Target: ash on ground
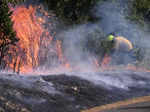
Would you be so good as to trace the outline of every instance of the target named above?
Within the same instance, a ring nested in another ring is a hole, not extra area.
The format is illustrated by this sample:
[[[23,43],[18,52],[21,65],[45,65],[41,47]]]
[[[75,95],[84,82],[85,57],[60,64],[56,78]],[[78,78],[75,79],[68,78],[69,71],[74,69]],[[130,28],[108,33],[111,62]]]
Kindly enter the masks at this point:
[[[135,97],[148,95],[150,91],[150,77],[148,72],[137,72],[127,71],[121,72],[115,71],[109,72],[89,73],[78,73],[54,75],[46,75],[36,76],[35,74],[28,76],[12,74],[1,73],[0,78],[0,112],[79,112],[82,110],[90,108],[97,106],[111,103]]]

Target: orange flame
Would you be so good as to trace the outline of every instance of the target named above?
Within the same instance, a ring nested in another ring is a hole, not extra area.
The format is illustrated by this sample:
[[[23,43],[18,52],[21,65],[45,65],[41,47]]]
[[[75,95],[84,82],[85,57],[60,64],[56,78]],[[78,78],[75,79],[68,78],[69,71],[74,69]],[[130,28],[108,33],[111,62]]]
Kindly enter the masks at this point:
[[[70,64],[68,63],[63,55],[62,48],[62,44],[60,40],[57,40],[56,43],[57,47],[55,48],[57,48],[58,58],[62,65],[63,64],[66,68],[70,68]]]
[[[108,68],[111,60],[111,57],[106,54],[105,55],[102,61],[101,66],[101,67],[103,70]]]
[[[15,7],[12,17],[12,19],[14,23],[14,29],[16,30],[16,34],[17,36],[20,40],[15,48],[12,48],[12,51],[10,49],[10,52],[14,51],[17,53],[15,54],[13,54],[13,56],[11,60],[10,61],[9,57],[6,57],[9,64],[8,66],[14,70],[15,71],[24,73],[29,72],[30,72],[35,68],[39,66],[44,61],[46,61],[45,57],[47,57],[48,53],[46,52],[49,52],[55,55],[56,58],[58,58],[59,64],[60,64],[70,70],[72,70],[73,69],[70,64],[67,60],[63,53],[62,46],[62,42],[59,40],[52,39],[54,38],[54,36],[48,28],[45,28],[45,24],[49,24],[50,25],[54,23],[46,23],[47,19],[51,18],[47,12],[43,10],[40,10],[41,15],[43,15],[42,17],[37,15],[37,12],[42,8],[38,6],[38,7],[29,6],[29,8],[27,8],[24,6],[20,6],[16,8]],[[96,69],[99,69],[100,67],[104,70],[109,70],[114,67],[112,67],[109,65],[111,60],[111,57],[106,54],[103,59],[101,65],[99,64],[97,59],[94,59],[93,62],[95,63]],[[136,69],[137,71],[137,68],[128,66],[127,69]],[[78,68],[76,65],[74,68]]]
[[[129,63],[128,65],[123,65],[120,69],[119,65],[113,65],[115,66],[111,65],[110,66],[111,58],[111,57],[106,54],[104,57],[104,60],[103,58],[100,68],[101,66],[101,69],[105,71],[110,70],[118,70],[116,69],[127,70],[135,71],[144,72],[150,72],[150,70],[147,69],[142,67],[139,67],[135,65]]]
[[[36,20],[36,16],[34,15],[36,10],[37,9],[30,6],[29,9],[26,8],[22,6],[23,7],[18,7],[14,12],[12,18],[12,19],[14,22],[14,28],[17,32],[17,36],[20,40],[18,44],[19,48],[20,48],[18,52],[24,51],[22,52],[26,54],[24,56],[25,60],[21,63],[20,69],[22,72],[29,71],[29,67],[31,69],[36,66],[38,65],[38,58],[39,44],[40,38],[39,38],[42,34],[43,33],[43,29],[40,25]],[[17,65],[18,67],[18,62]]]
[[[19,54],[15,57],[13,57],[12,61],[9,65],[10,67],[14,69],[15,66],[15,71],[19,70],[21,72],[29,72],[33,70],[34,68],[38,67],[40,63],[39,54],[44,56],[40,56],[43,57],[47,54],[43,51],[47,51],[45,50],[40,51],[41,47],[45,47],[45,49],[52,43],[53,39],[52,35],[48,32],[48,29],[44,28],[44,24],[46,20],[45,21],[44,17],[39,17],[36,15],[38,7],[29,6],[29,8],[27,8],[24,6],[20,6],[16,8],[15,7],[12,17],[12,19],[14,23],[14,29],[16,30],[16,34],[17,36],[20,40],[18,44],[17,45],[17,54]],[[62,55],[61,41],[57,40],[56,43],[56,48],[52,48],[51,48],[53,52],[56,49],[57,49],[59,61],[61,61],[64,65],[64,62],[68,67],[70,65],[66,63],[65,63],[63,58],[64,58],[63,53]],[[46,12],[43,14],[47,16],[49,14]]]

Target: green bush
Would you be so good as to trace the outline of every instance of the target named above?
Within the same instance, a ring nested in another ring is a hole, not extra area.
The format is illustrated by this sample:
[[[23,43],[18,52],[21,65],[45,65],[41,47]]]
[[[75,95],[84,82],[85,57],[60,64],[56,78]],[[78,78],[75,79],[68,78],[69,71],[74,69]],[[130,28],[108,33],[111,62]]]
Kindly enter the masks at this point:
[[[0,67],[3,68],[4,68],[6,64],[7,64],[5,60],[5,56],[8,56],[9,55],[8,51],[9,51],[10,46],[15,46],[15,43],[19,40],[16,38],[16,34],[14,30],[13,29],[13,22],[11,20],[12,11],[10,11],[10,9],[8,5],[9,3],[13,3],[14,4],[18,2],[18,0],[1,0],[0,3]]]
[[[139,21],[139,22],[150,21],[150,0],[134,0],[132,6],[132,18]]]
[[[95,18],[94,18],[90,12],[93,7],[94,7],[97,2],[102,1],[104,0],[45,0],[45,5],[48,5],[48,9],[51,10],[53,10],[57,16],[58,17],[59,17],[63,20],[65,20],[63,21],[68,24],[72,24],[76,23],[74,24],[82,23],[88,21],[94,21],[97,19]]]

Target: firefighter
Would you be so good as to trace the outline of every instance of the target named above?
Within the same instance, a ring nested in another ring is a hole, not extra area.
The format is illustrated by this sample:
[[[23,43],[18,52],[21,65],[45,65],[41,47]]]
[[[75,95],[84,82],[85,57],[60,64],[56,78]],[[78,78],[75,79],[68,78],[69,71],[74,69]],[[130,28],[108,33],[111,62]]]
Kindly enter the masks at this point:
[[[108,57],[109,55],[112,59],[111,60],[111,64],[127,64],[132,62],[136,60],[135,59],[134,55],[132,51],[133,51],[133,46],[131,42],[127,39],[125,37],[119,36],[115,36],[112,34],[108,35],[108,36],[103,46],[105,49],[105,55],[107,54]]]

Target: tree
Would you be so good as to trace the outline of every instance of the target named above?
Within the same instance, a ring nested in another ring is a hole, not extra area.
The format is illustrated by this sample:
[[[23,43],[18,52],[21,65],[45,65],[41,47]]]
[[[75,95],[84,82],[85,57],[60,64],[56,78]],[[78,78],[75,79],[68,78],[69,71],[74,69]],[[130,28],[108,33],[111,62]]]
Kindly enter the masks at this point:
[[[93,17],[93,16],[90,12],[93,8],[97,2],[100,2],[104,0],[46,0],[44,1],[47,6],[48,4],[48,9],[51,10],[53,10],[57,16],[58,17],[60,17],[65,23],[70,24],[71,24],[71,25],[75,23],[76,24],[77,24],[89,21],[96,21],[97,18]]]
[[[10,9],[8,5],[10,3],[14,3],[17,1],[11,0],[1,0],[0,3],[0,67],[2,68],[6,67],[4,65],[6,64],[5,57],[5,56],[9,54],[8,53],[10,47],[15,45],[16,43],[17,41],[18,43],[18,38],[16,38],[16,34],[14,30],[13,29],[13,22],[11,20],[12,11],[10,11]]]
[[[150,23],[150,0],[133,0],[131,14],[132,12],[131,17],[131,19],[136,20],[141,23],[143,23],[145,21],[149,21]]]

